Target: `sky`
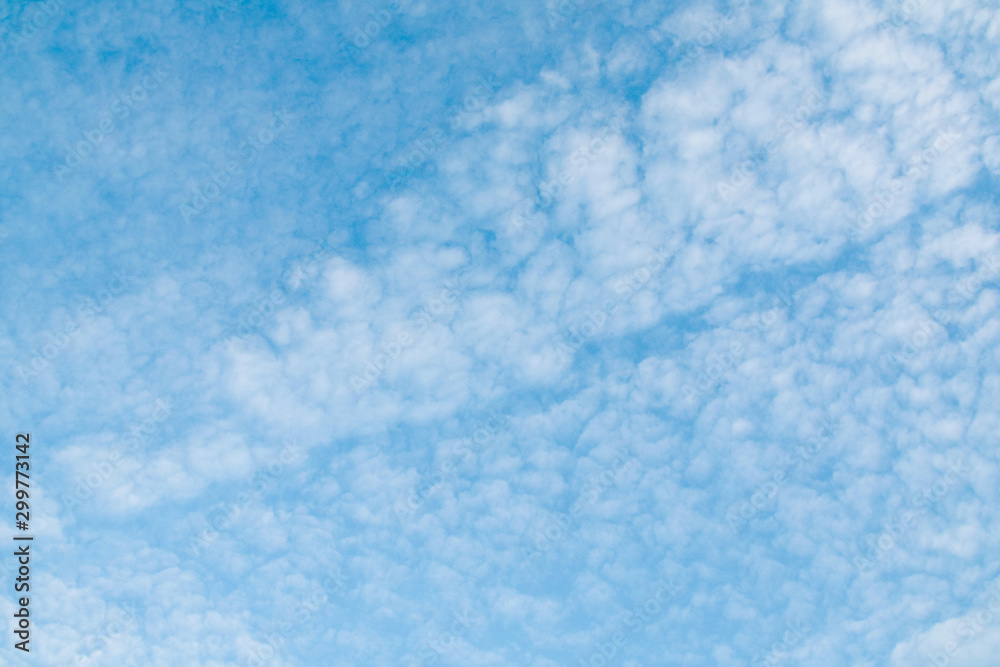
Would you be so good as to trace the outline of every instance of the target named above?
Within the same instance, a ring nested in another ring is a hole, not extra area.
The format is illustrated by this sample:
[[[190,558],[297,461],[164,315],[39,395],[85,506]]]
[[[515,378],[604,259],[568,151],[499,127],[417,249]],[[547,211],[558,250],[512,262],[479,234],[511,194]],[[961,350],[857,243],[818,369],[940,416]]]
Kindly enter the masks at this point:
[[[963,0],[679,2],[560,0],[498,2],[118,1],[0,2],[0,432],[11,447],[1,471],[8,534],[15,536],[15,434],[30,433],[31,654],[16,649],[15,557],[2,559],[0,665],[616,667],[660,666],[993,667],[1000,652],[1000,317],[1000,190],[1000,20],[995,3]]]

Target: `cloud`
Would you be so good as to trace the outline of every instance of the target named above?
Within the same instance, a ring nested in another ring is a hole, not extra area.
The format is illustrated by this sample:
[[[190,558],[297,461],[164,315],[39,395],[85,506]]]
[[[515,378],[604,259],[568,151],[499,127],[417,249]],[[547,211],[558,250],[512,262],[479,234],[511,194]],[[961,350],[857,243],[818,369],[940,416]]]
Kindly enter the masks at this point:
[[[44,555],[32,573],[32,625],[39,664],[628,665],[837,665],[986,664],[997,651],[991,605],[997,530],[997,228],[996,18],[974,2],[872,4],[861,0],[668,6],[557,2],[486,6],[413,2],[326,6],[297,0],[277,5],[203,1],[183,8],[39,3],[0,10],[4,132],[0,134],[3,353],[8,362],[1,420],[38,441],[31,522]]]

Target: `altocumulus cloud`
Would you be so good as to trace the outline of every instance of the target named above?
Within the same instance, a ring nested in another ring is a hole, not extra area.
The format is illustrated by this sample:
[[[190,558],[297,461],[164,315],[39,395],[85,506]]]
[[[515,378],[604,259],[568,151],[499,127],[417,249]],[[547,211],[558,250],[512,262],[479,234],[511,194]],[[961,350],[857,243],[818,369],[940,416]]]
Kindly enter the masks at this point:
[[[699,4],[561,2],[328,4],[312,1],[95,4],[50,0],[0,6],[2,307],[4,433],[32,432],[32,527],[40,556],[32,565],[32,654],[3,653],[10,664],[221,665],[843,665],[994,665],[1000,641],[996,586],[999,570],[997,289],[1000,92],[992,56],[1000,50],[1000,17],[983,3],[840,0]]]

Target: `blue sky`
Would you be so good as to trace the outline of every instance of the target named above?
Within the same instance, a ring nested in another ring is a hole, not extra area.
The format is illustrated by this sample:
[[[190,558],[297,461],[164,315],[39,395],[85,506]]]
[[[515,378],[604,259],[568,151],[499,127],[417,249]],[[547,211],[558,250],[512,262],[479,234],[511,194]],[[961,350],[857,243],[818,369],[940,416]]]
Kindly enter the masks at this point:
[[[0,189],[2,432],[33,434],[32,665],[702,666],[989,667],[1000,653],[998,241],[1000,17],[984,3],[952,0],[688,3],[628,2],[401,3],[76,2],[0,3]],[[0,664],[27,665],[7,625]],[[12,558],[6,558],[1,609],[12,620]],[[13,507],[13,451],[2,476]]]

